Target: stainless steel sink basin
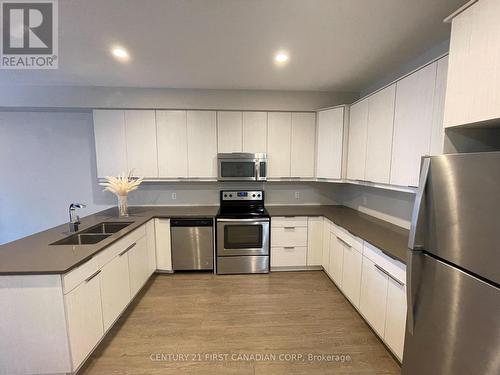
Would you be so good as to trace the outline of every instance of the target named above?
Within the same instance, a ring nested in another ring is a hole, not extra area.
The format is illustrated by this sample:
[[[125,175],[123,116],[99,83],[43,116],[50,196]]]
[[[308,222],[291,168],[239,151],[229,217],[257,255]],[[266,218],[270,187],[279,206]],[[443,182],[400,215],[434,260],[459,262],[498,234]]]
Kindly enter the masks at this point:
[[[55,242],[50,245],[79,245],[94,244],[99,242],[109,237],[111,234],[84,233],[83,233],[75,234]]]
[[[134,222],[103,222],[89,228],[80,232],[80,233],[85,234],[112,234],[117,232],[123,229],[133,223]]]

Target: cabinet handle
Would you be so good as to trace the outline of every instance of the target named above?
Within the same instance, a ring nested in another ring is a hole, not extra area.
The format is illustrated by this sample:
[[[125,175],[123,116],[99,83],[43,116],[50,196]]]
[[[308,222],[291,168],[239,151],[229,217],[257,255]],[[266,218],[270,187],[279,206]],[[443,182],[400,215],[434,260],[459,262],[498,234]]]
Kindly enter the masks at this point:
[[[123,251],[119,254],[119,256],[123,256],[125,254],[137,244],[135,243],[134,243],[128,247]]]
[[[341,242],[346,246],[349,248],[353,247],[348,243],[339,237],[337,235],[337,239]]]
[[[291,246],[285,246],[284,249],[287,250],[291,250],[296,248],[292,246]]]
[[[91,280],[99,274],[101,273],[101,270],[98,270],[86,279],[85,280],[86,283],[90,282]]]
[[[400,281],[394,277],[387,271],[378,265],[376,264],[374,264],[375,268],[376,268],[390,278],[398,284],[403,287],[405,284]]]
[[[284,227],[285,230],[292,230],[296,228],[294,227],[287,226],[289,227]]]

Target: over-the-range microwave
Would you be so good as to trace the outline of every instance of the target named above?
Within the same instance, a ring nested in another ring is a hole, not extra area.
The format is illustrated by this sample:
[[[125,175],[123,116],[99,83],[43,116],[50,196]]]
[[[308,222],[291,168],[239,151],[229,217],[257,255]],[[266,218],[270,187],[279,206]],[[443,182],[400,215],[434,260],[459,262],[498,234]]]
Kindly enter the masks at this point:
[[[218,153],[218,181],[266,181],[267,177],[267,155],[264,153]]]

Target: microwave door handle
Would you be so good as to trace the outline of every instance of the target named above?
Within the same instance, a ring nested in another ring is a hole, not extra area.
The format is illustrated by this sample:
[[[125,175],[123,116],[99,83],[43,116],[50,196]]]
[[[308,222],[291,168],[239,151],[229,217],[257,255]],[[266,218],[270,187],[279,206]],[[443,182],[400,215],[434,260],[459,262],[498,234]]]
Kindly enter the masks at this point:
[[[255,163],[255,180],[258,180],[260,176],[260,163],[261,162],[257,161]]]

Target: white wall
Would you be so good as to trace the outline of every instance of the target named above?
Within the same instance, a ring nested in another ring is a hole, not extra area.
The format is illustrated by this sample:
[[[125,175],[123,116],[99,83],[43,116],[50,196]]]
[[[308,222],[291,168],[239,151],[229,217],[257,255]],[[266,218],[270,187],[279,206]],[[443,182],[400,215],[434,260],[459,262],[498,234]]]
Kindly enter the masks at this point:
[[[368,214],[390,222],[399,226],[409,229],[411,221],[411,217],[415,196],[414,194],[365,186],[345,184],[344,187],[343,197],[342,201],[344,205]]]
[[[206,90],[184,89],[138,88],[103,87],[83,86],[8,86],[2,85],[0,89],[0,107],[9,108],[19,108],[24,111],[28,108],[57,108],[61,109],[74,108],[86,109],[93,108],[130,108],[195,109],[246,110],[259,110],[308,111],[340,104],[350,104],[358,98],[358,93],[340,92],[294,91],[250,90]]]
[[[85,215],[105,208],[94,203],[95,160],[92,139],[93,135],[91,115],[86,113],[16,112],[0,112],[0,169],[2,173],[2,181],[0,185],[0,244],[61,224],[68,221],[68,205],[72,202],[79,202],[88,204],[86,209],[81,210],[81,214]]]

